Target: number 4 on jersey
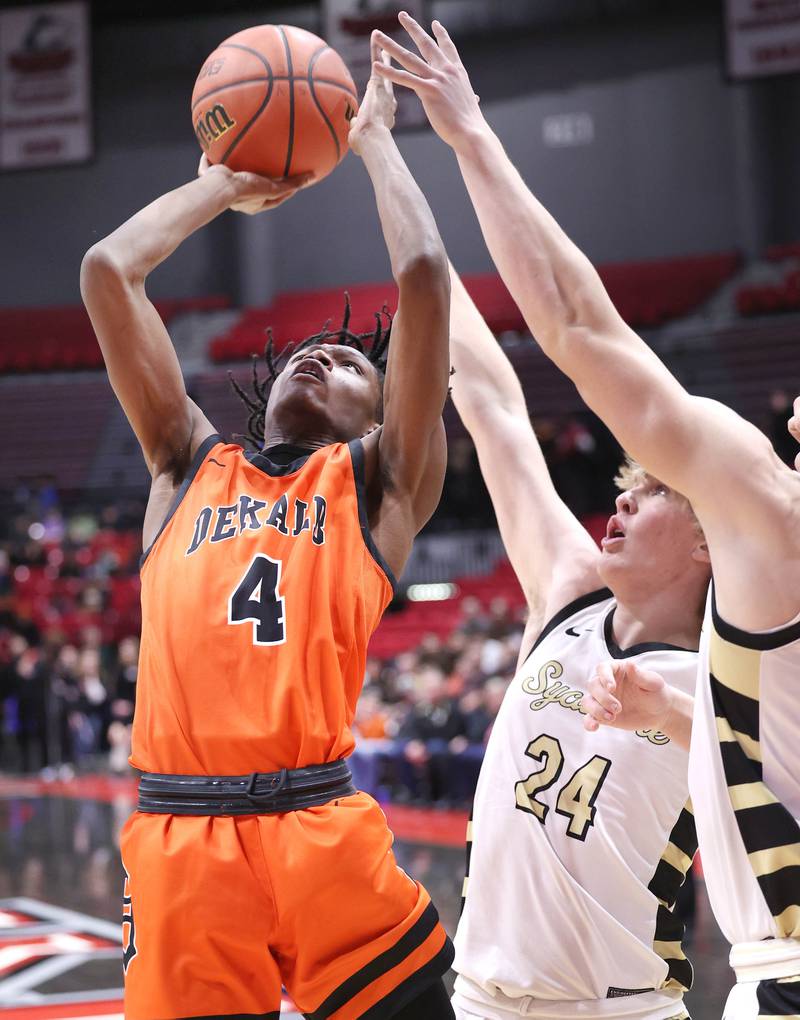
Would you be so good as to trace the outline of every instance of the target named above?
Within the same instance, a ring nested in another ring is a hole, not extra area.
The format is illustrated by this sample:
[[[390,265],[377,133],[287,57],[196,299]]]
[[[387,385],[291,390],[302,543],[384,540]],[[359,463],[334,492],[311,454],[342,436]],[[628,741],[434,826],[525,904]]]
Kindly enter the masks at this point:
[[[285,640],[284,598],[280,596],[278,589],[280,579],[282,563],[263,554],[257,554],[229,599],[228,614],[228,624],[239,624],[253,620],[253,644],[261,646],[282,644]]]

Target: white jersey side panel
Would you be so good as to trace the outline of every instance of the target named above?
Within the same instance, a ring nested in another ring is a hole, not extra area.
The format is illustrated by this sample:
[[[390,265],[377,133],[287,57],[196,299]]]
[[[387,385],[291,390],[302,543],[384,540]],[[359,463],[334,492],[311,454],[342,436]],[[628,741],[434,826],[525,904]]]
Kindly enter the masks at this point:
[[[733,944],[772,939],[800,939],[800,648],[800,618],[773,632],[749,634],[727,625],[717,613],[710,594],[700,651],[700,665],[690,759],[690,784],[707,887],[713,911],[724,935]]]
[[[510,686],[492,731],[476,791],[464,909],[456,935],[456,991],[489,1004],[512,1000],[511,1009],[529,1016],[554,1016],[545,1003],[581,1001],[581,1015],[622,1016],[634,1014],[646,996],[651,1017],[674,1015],[684,986],[691,984],[691,969],[680,949],[681,926],[669,909],[697,846],[688,800],[688,754],[658,732],[633,733],[603,727],[596,734],[585,731],[579,704],[598,662],[624,656],[658,672],[683,691],[694,693],[698,653],[650,643],[623,652],[614,644],[611,622],[615,604],[607,590],[579,599],[552,620]]]

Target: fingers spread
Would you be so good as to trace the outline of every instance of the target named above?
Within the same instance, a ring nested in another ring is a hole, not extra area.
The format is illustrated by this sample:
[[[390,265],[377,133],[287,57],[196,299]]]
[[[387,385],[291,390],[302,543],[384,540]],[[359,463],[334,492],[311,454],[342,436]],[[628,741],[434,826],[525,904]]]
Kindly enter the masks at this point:
[[[436,41],[428,35],[418,22],[405,11],[400,11],[399,20],[401,24],[411,37],[425,60],[434,65],[442,63],[442,55]]]
[[[380,48],[386,52],[403,67],[417,75],[424,78],[430,77],[431,69],[425,61],[384,33],[376,30],[372,35],[378,41]]]
[[[403,70],[392,67],[382,63],[373,63],[372,70],[375,75],[394,84],[404,86],[418,92],[425,88],[426,80],[416,75]]]
[[[460,63],[460,57],[456,47],[444,26],[437,20],[432,21],[432,30],[435,37],[443,54],[453,61]]]

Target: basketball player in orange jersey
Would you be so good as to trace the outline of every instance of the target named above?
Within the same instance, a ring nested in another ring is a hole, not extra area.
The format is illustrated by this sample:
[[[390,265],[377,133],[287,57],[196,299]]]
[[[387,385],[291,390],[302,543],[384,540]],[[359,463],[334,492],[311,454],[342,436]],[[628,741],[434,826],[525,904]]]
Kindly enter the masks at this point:
[[[689,781],[708,893],[718,923],[732,945],[731,962],[738,979],[726,1005],[725,1020],[800,1015],[800,770],[797,766],[797,734],[800,729],[800,475],[783,464],[762,432],[722,404],[690,395],[617,313],[594,268],[529,190],[482,115],[466,71],[446,30],[434,21],[434,39],[409,16],[400,16],[420,55],[381,35],[378,40],[403,69],[374,64],[376,74],[416,91],[437,134],[454,149],[492,257],[539,345],[576,385],[582,396],[641,466],[689,498],[707,539],[714,574],[700,651],[700,665],[692,715]],[[684,700],[676,732],[688,730],[688,711]],[[622,559],[629,555],[623,536],[615,554]]]
[[[446,456],[441,413],[448,389],[448,265],[432,214],[394,144],[392,87],[373,77],[349,136],[372,181],[399,299],[384,385],[378,366],[355,346],[330,335],[293,353],[273,385],[263,418],[263,449],[251,456],[221,439],[200,409],[188,398],[172,344],[143,287],[146,278],[185,238],[226,209],[267,209],[292,196],[304,180],[269,181],[216,166],[146,207],[87,253],[82,268],[82,293],[105,357],[111,382],[140,441],[153,480],[144,529],[142,646],[131,763],[142,772],[139,807],[123,831],[126,1016],[131,1020],[201,1017],[279,1017],[282,983],[304,1015],[318,1019],[452,1017],[442,979],[453,951],[427,893],[395,864],[386,819],[374,800],[353,788],[346,759],[354,744],[350,728],[364,673],[367,642],[389,601],[416,534],[439,502]]]

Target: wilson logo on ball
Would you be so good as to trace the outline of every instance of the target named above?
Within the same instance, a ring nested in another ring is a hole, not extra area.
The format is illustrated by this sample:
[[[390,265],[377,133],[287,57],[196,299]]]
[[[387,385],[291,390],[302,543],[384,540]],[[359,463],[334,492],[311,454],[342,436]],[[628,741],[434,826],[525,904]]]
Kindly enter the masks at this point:
[[[195,125],[195,133],[199,142],[204,149],[208,149],[216,140],[236,125],[236,121],[228,114],[222,103],[218,103],[205,114],[199,117]]]

